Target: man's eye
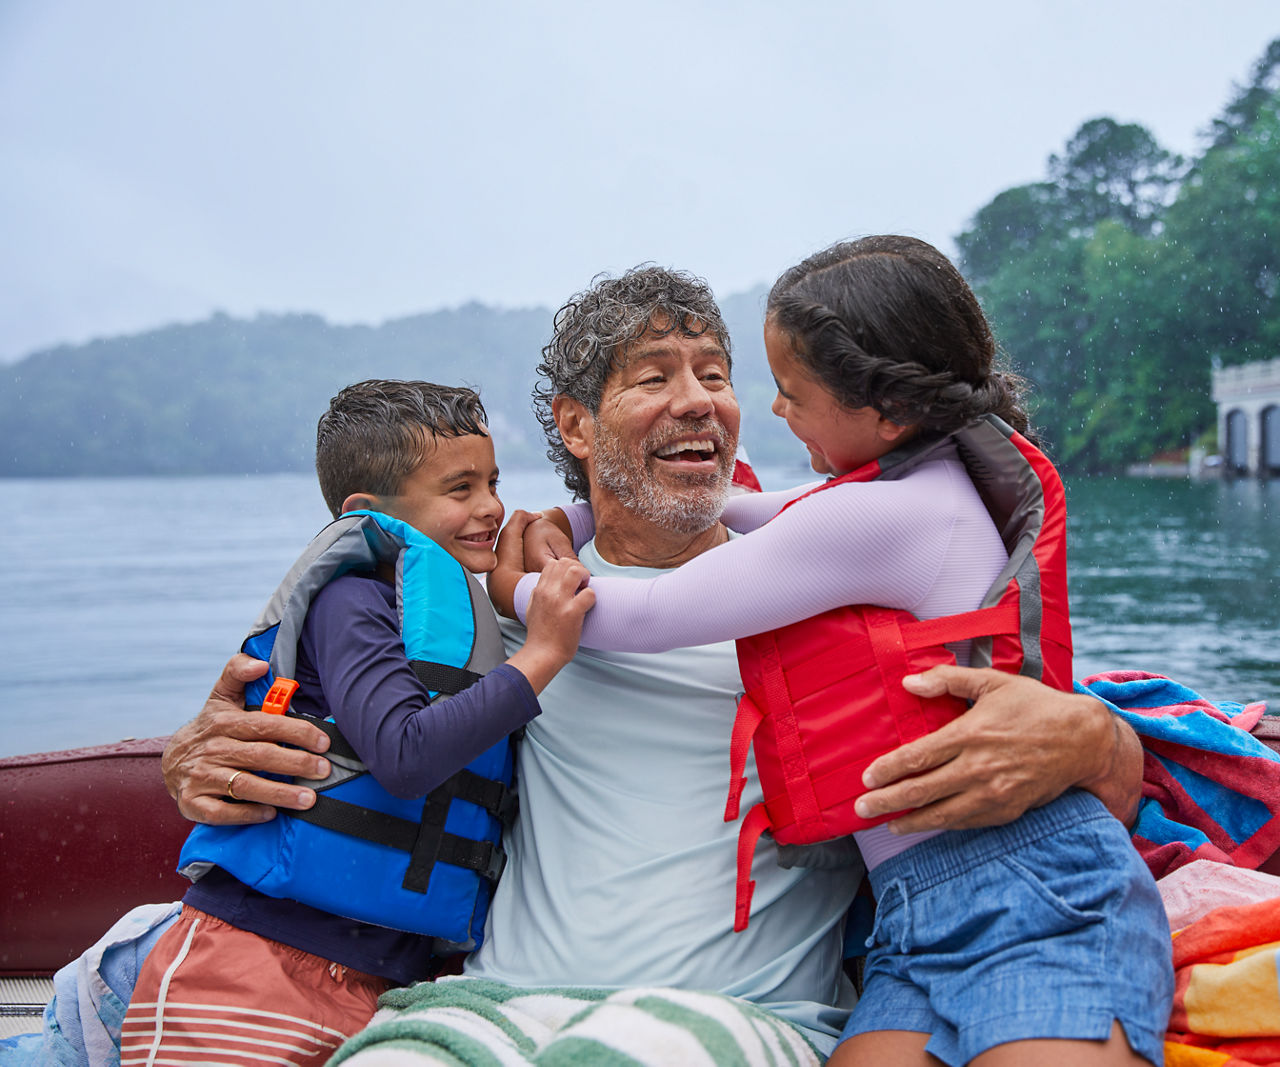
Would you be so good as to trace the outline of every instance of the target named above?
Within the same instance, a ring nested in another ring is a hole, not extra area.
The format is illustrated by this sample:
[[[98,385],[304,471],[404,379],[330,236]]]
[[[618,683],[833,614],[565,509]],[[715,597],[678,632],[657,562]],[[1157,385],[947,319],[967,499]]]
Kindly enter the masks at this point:
[[[660,384],[665,381],[665,377],[661,375],[651,375],[640,380],[639,384],[643,385],[654,384]]]

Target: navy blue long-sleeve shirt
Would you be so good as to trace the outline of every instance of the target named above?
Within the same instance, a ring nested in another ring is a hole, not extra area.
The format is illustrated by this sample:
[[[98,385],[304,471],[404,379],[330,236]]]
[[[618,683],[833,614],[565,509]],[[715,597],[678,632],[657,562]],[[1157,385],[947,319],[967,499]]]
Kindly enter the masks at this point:
[[[541,711],[528,681],[517,669],[501,664],[465,691],[432,705],[406,658],[397,617],[394,587],[374,575],[354,572],[330,582],[314,598],[303,626],[296,670],[299,687],[290,707],[303,715],[332,718],[378,782],[392,794],[403,797],[423,796],[493,745],[535,717]],[[217,867],[188,890],[185,902],[236,926],[355,969],[403,984],[428,975],[431,939],[335,916],[293,901],[273,899],[247,887]]]

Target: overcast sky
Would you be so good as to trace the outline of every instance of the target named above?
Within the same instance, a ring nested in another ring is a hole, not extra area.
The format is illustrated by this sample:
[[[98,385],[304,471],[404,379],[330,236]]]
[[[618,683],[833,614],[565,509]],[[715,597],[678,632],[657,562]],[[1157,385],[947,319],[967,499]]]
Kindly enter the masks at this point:
[[[1277,0],[1085,0],[1068,5],[1021,0],[789,2],[429,2],[0,0],[0,359],[51,345],[204,318],[211,312],[315,311],[336,322],[373,322],[474,300],[504,306],[557,305],[597,273],[650,260],[699,272],[724,296],[771,279],[797,259],[843,236],[890,231],[912,233],[953,252],[952,241],[975,211],[1004,188],[1034,179],[1082,122],[1102,114],[1147,125],[1165,147],[1188,154],[1280,27]]]

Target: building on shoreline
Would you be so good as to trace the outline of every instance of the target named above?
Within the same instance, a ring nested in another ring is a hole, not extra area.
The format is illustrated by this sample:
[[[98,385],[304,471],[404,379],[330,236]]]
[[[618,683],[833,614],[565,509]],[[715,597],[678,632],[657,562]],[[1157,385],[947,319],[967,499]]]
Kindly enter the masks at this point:
[[[1224,474],[1231,475],[1255,474],[1264,477],[1280,475],[1280,358],[1212,370],[1212,396],[1217,406],[1218,438]]]

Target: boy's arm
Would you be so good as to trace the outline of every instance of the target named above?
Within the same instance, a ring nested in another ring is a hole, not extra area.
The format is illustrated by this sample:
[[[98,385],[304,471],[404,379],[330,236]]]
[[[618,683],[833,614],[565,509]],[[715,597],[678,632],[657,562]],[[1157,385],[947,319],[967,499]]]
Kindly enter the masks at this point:
[[[330,583],[314,598],[302,631],[301,647],[319,676],[330,716],[380,784],[395,796],[423,796],[489,748],[536,716],[540,709],[528,678],[517,669],[501,664],[463,692],[433,703],[407,660],[394,602],[381,582],[351,576]]]

